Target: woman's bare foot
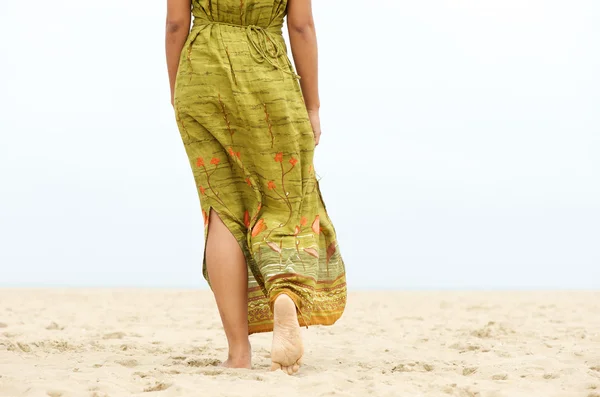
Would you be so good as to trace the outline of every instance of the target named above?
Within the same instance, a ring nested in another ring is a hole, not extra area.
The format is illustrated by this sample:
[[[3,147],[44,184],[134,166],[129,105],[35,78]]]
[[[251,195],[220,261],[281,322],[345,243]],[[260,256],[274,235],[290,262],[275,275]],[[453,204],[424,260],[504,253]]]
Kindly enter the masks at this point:
[[[272,363],[271,370],[281,369],[290,375],[298,372],[302,360],[303,352],[303,345],[298,321],[296,311],[296,307],[292,299],[287,294],[280,294],[276,299],[274,306],[274,325],[271,358]]]
[[[251,357],[251,347],[248,341],[248,346],[246,351],[243,351],[239,354],[232,354],[231,349],[229,355],[228,359],[220,364],[221,367],[234,368],[245,368],[250,369],[252,368]]]

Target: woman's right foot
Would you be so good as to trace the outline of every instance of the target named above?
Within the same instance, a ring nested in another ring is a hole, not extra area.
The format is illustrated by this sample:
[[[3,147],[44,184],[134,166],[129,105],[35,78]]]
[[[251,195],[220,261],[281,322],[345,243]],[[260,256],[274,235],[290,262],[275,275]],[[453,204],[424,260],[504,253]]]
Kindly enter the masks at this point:
[[[281,369],[290,375],[297,373],[301,364],[304,350],[294,301],[287,294],[280,294],[276,299],[274,305],[274,321],[273,338],[271,354],[271,359],[272,363],[271,370]]]

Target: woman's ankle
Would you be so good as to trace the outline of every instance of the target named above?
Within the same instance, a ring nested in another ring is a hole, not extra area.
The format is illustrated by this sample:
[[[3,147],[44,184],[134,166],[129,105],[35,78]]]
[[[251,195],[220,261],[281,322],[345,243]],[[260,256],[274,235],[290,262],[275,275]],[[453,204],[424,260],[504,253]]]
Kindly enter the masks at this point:
[[[228,360],[243,360],[247,359],[251,357],[251,346],[249,340],[244,340],[246,341],[241,341],[233,343],[229,344]]]

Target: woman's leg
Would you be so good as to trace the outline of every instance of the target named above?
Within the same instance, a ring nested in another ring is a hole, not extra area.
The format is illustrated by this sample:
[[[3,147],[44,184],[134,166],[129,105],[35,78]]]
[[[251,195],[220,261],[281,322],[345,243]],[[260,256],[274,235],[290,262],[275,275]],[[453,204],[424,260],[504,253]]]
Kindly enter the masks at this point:
[[[243,254],[238,242],[215,211],[211,209],[209,214],[208,235],[205,251],[207,269],[211,285],[219,311],[229,346],[228,359],[221,365],[236,368],[251,368],[251,350],[248,335],[248,308],[247,304],[248,282],[247,265]]]

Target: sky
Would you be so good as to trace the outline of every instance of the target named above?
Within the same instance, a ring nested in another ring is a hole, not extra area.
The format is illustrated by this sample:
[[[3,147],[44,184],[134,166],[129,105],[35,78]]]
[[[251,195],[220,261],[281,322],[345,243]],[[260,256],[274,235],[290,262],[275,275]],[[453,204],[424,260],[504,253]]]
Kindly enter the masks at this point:
[[[428,0],[408,2],[395,0],[316,0],[312,2],[318,40],[322,136],[314,156],[326,207],[337,231],[350,289],[453,289],[600,288],[600,35],[600,3],[593,0]],[[208,288],[201,272],[203,225],[196,188],[171,108],[164,50],[165,2],[106,0],[99,2],[0,1],[0,287],[135,287]]]

